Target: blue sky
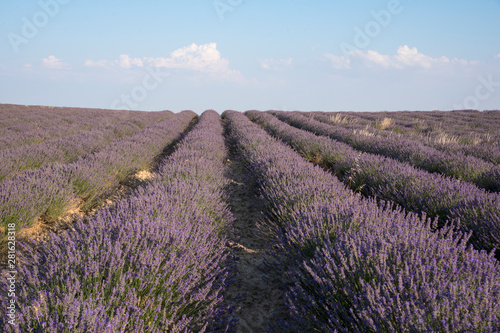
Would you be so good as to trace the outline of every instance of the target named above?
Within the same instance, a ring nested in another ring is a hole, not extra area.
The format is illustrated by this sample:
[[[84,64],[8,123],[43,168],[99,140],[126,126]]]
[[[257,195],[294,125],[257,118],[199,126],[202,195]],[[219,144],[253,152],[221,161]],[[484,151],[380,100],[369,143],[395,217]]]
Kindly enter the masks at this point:
[[[37,1],[1,1],[0,9],[0,103],[28,104],[147,110],[193,110],[198,113],[210,108],[221,112],[227,109],[355,111],[405,110],[500,109],[500,0],[446,0],[442,1],[410,0],[367,1],[363,0],[304,1],[218,0],[150,1],[42,0]]]

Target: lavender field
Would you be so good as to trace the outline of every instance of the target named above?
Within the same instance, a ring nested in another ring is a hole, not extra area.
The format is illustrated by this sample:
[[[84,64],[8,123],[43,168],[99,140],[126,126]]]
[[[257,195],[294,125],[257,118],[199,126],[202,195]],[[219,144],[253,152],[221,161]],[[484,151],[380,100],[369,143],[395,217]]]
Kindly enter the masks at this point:
[[[500,111],[352,112],[225,111],[221,115],[214,111],[151,112],[47,107],[0,104],[0,260],[2,265],[0,331],[9,332],[500,332]]]

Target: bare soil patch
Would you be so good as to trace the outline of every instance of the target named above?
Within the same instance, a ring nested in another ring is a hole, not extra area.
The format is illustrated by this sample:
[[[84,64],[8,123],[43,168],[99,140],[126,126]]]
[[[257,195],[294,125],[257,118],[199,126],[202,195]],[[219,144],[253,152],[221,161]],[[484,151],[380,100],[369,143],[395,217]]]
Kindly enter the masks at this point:
[[[144,186],[147,182],[154,178],[154,174],[149,170],[142,170],[128,176],[122,184],[111,190],[101,198],[100,203],[90,211],[83,210],[84,202],[80,199],[75,199],[70,207],[64,215],[55,220],[48,220],[43,216],[39,217],[29,228],[24,228],[18,231],[16,235],[16,241],[21,242],[28,239],[34,239],[39,241],[48,239],[52,233],[60,234],[68,230],[73,230],[72,226],[76,219],[89,217],[93,215],[99,210],[112,205],[118,200],[126,196],[131,194],[134,190],[140,186]],[[5,243],[0,242],[0,268],[5,266],[7,261],[6,259],[7,251]],[[1,232],[4,232],[3,227]]]
[[[228,162],[228,176],[231,180],[228,190],[230,195],[228,204],[235,218],[235,232],[228,243],[230,250],[238,259],[236,264],[237,276],[240,280],[240,285],[230,288],[229,295],[244,294],[237,305],[240,309],[235,316],[239,321],[237,332],[245,333],[264,332],[268,330],[271,317],[275,314],[283,314],[287,310],[283,304],[284,290],[280,290],[279,273],[265,272],[264,262],[266,258],[266,253],[272,243],[272,239],[259,226],[262,218],[261,213],[264,208],[263,203],[257,196],[257,191],[254,181],[249,175],[244,163],[232,148]]]

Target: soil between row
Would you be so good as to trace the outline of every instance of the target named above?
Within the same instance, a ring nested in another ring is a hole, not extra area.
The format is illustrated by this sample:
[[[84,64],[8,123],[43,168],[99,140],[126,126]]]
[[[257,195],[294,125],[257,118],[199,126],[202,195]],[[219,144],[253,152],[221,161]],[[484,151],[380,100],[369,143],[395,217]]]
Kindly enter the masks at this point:
[[[279,316],[286,312],[283,299],[284,291],[280,288],[281,284],[279,283],[280,275],[276,272],[270,272],[264,265],[268,252],[273,243],[272,239],[265,233],[261,223],[263,218],[262,213],[265,209],[263,201],[258,198],[258,191],[254,180],[249,173],[241,157],[231,143],[227,143],[229,150],[227,177],[231,180],[228,187],[229,207],[235,219],[234,225],[235,231],[234,236],[230,236],[229,245],[231,252],[237,259],[236,267],[239,284],[230,288],[228,292],[230,296],[243,294],[237,306],[241,307],[236,316],[239,320],[236,332],[241,333],[266,332],[269,327],[269,323],[275,314]]]

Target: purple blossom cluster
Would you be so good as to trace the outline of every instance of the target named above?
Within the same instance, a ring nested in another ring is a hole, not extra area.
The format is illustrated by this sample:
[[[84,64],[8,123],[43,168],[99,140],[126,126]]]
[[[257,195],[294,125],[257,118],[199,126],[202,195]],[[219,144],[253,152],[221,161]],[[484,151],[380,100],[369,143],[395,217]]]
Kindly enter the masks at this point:
[[[161,113],[148,113],[136,111],[115,111],[98,109],[34,106],[17,105],[7,104],[0,104],[0,131],[2,135],[0,138],[0,150],[23,145],[39,144],[54,139],[77,134],[83,131],[90,131],[105,126],[110,126],[118,122],[132,119],[145,117],[152,118],[158,117]]]
[[[495,193],[490,193],[472,184],[443,176],[439,174],[432,174],[392,159],[377,155],[357,151],[348,145],[326,137],[317,136],[313,133],[290,126],[270,114],[256,111],[250,111],[245,113],[250,119],[259,124],[272,135],[282,140],[292,147],[308,160],[312,160],[331,170],[344,184],[354,190],[358,190],[366,196],[373,196],[386,201],[393,201],[406,209],[417,213],[424,212],[429,218],[439,218],[441,225],[445,225],[449,219],[454,220],[465,234],[472,231],[471,243],[478,249],[484,249],[490,251],[494,249],[500,249],[500,196]]]
[[[144,113],[138,116],[112,124],[96,128],[88,131],[84,131],[71,135],[45,141],[39,144],[25,145],[17,146],[13,148],[0,150],[0,159],[2,163],[0,166],[0,181],[24,170],[42,167],[52,163],[70,163],[102,148],[114,141],[133,134],[148,126],[160,121],[165,120],[172,116],[172,112],[160,112],[162,117],[158,117],[155,113]]]
[[[354,131],[338,126],[332,126],[304,116],[296,112],[271,111],[278,118],[296,127],[343,142],[344,142],[361,151],[382,155],[407,163],[430,172],[437,173],[467,181],[494,192],[500,191],[500,178],[494,164],[477,158],[459,153],[446,153],[427,146],[419,142],[404,138],[397,138],[357,135]]]
[[[54,163],[42,168],[24,171],[0,183],[0,217],[1,225],[5,226],[9,223],[15,223],[17,230],[31,225],[38,218],[42,217],[48,221],[53,221],[65,213],[69,206],[78,200],[83,201],[83,209],[88,210],[93,208],[99,201],[102,196],[106,195],[124,181],[128,175],[136,171],[149,168],[154,157],[161,153],[165,146],[169,145],[182,134],[196,115],[193,111],[186,111],[175,115],[171,115],[167,119],[149,126],[134,134],[114,141],[102,149],[67,164]]]
[[[233,280],[233,260],[227,251],[224,233],[229,231],[233,218],[223,200],[223,189],[226,184],[224,161],[226,153],[219,115],[214,111],[205,111],[195,126],[177,146],[176,151],[162,162],[150,183],[136,189],[134,193],[86,220],[77,220],[72,230],[60,235],[53,235],[45,242],[32,241],[21,246],[19,271],[18,319],[14,327],[7,323],[4,316],[0,316],[0,326],[7,332],[45,331],[52,332],[233,332],[237,321],[231,319],[235,308],[223,293]]]
[[[283,271],[283,285],[287,288],[286,299],[290,309],[289,317],[275,322],[274,331],[293,332],[495,332],[500,331],[500,266],[497,260],[483,251],[478,251],[467,245],[468,236],[447,226],[434,233],[432,220],[393,207],[389,204],[381,205],[372,199],[367,200],[347,189],[337,178],[305,160],[289,147],[273,138],[242,114],[227,110],[223,115],[227,121],[229,132],[258,183],[262,198],[267,204],[266,215],[269,220],[269,226],[278,237],[276,260],[268,264]]]

